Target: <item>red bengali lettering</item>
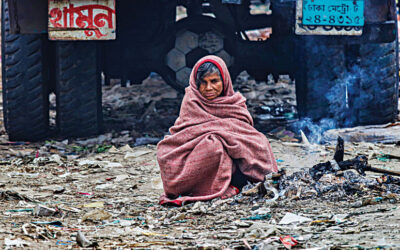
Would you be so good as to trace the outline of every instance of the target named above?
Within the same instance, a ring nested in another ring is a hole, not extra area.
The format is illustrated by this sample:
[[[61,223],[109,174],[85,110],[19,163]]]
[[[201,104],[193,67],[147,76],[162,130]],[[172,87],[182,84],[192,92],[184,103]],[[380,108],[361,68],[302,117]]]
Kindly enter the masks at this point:
[[[61,10],[58,8],[52,8],[49,13],[50,17],[49,19],[51,23],[54,27],[62,27],[62,23],[61,25],[59,22],[62,18],[63,14]]]
[[[101,33],[99,28],[105,27],[108,23],[108,28],[112,29],[114,25],[113,22],[113,15],[115,15],[115,10],[103,5],[87,5],[76,7],[71,3],[68,7],[64,7],[62,12],[59,8],[54,8],[50,10],[50,23],[55,27],[73,28],[76,27],[84,29],[85,35],[90,37],[94,35],[98,38],[100,38],[107,35]],[[94,10],[98,10],[105,10],[108,14],[100,13],[94,14]],[[87,11],[87,15],[83,15],[83,11]],[[63,24],[59,23],[63,18]]]

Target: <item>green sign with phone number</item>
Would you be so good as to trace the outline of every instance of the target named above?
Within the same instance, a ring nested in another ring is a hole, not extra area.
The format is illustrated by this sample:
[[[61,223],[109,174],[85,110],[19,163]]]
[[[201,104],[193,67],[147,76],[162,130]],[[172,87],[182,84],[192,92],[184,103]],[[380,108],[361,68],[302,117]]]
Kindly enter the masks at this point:
[[[302,21],[303,25],[312,25],[335,26],[364,26],[364,0],[303,0],[303,16]]]

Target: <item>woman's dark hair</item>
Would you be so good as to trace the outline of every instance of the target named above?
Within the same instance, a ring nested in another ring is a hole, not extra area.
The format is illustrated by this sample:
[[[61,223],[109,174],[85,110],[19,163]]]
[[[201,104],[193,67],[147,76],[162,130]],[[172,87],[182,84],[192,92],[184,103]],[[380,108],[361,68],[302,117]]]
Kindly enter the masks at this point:
[[[197,70],[196,75],[196,83],[197,87],[199,87],[203,78],[208,75],[215,73],[218,73],[219,77],[222,79],[221,73],[216,65],[210,62],[206,62],[202,64],[201,64]]]

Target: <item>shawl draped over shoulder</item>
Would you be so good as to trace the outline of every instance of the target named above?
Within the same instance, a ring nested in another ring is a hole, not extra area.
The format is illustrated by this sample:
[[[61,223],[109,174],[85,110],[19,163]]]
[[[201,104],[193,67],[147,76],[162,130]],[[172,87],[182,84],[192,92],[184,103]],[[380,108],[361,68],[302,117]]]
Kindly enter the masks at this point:
[[[248,180],[255,182],[263,181],[265,174],[277,171],[277,165],[270,145],[266,137],[253,127],[253,120],[245,104],[246,99],[238,92],[234,92],[229,72],[223,60],[215,56],[206,56],[199,60],[194,67],[190,76],[190,85],[186,88],[179,115],[175,123],[170,129],[170,134],[157,144],[157,159],[159,165],[165,193],[160,197],[160,204],[174,200],[175,204],[189,201],[208,200],[222,196],[229,191],[232,175],[238,167]],[[212,62],[218,67],[221,73],[224,86],[222,95],[212,100],[206,100],[197,89],[196,80],[196,73],[199,66],[206,62]]]

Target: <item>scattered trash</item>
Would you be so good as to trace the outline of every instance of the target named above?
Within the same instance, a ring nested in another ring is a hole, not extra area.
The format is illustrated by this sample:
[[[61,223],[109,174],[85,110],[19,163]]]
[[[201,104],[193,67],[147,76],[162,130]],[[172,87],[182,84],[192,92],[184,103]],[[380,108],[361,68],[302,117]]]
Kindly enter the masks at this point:
[[[78,166],[83,167],[102,167],[109,168],[118,167],[122,167],[122,164],[117,162],[102,161],[90,160],[84,159],[86,160],[83,160],[79,161]]]
[[[72,241],[65,241],[57,240],[56,245],[66,246],[71,245],[73,245],[74,242]]]
[[[119,151],[123,153],[135,152],[134,151],[129,145],[130,144],[127,144],[123,146],[124,147],[119,148]]]
[[[0,238],[4,239],[4,248],[28,247],[32,249],[53,248],[96,247],[108,249],[163,248],[257,249],[306,248],[311,249],[348,248],[399,248],[396,219],[399,215],[400,189],[400,177],[396,177],[400,160],[400,148],[393,143],[383,144],[362,142],[352,143],[347,140],[352,133],[356,139],[366,138],[372,141],[378,139],[378,133],[370,137],[362,135],[362,131],[343,133],[343,144],[335,144],[337,136],[332,137],[331,143],[317,144],[307,128],[303,130],[311,145],[307,146],[301,142],[301,135],[293,133],[297,116],[293,82],[286,77],[281,76],[276,84],[270,76],[265,82],[257,82],[243,72],[234,87],[247,97],[247,106],[253,117],[256,128],[267,133],[281,172],[267,175],[264,182],[247,184],[238,195],[225,200],[219,199],[186,204],[181,207],[163,207],[158,204],[158,198],[164,190],[156,160],[156,143],[166,134],[169,126],[173,124],[179,111],[181,95],[167,86],[157,77],[151,79],[160,83],[149,82],[129,88],[104,87],[103,103],[106,133],[97,137],[31,143],[9,144],[6,134],[0,134],[0,207],[4,215],[0,223]],[[395,125],[378,130],[395,131]],[[384,139],[390,139],[387,133]]]
[[[65,190],[66,189],[62,186],[58,185],[47,185],[49,186],[44,186],[40,188],[41,190],[46,191],[50,191],[54,193],[55,194],[59,194],[64,192]]]
[[[63,165],[64,164],[63,161],[62,161],[60,156],[56,154],[54,154],[50,156],[48,160],[50,161],[48,162],[54,162],[60,165]]]
[[[137,138],[134,145],[135,147],[138,146],[150,144],[157,144],[160,140],[161,142],[161,138],[144,137],[139,137],[141,138]]]
[[[370,198],[364,199],[361,201],[357,201],[351,204],[351,206],[356,208],[369,205],[374,205],[379,203],[384,199],[381,197],[376,197],[374,198]]]
[[[4,239],[4,243],[6,246],[13,247],[21,247],[28,246],[31,244],[23,240],[19,239],[14,239],[14,240],[7,238]]]
[[[35,209],[29,208],[27,209],[12,209],[6,211],[8,212],[31,212]]]
[[[269,214],[266,214],[262,215],[257,215],[245,218],[241,218],[240,220],[263,220],[270,219],[271,217],[271,215]]]
[[[287,212],[283,218],[282,218],[278,224],[283,225],[295,223],[300,223],[312,221],[311,219],[303,216],[301,216],[288,212],[288,214]]]
[[[103,210],[96,210],[89,212],[84,215],[83,216],[81,220],[82,222],[87,221],[102,221],[110,219],[112,216],[111,214]]]
[[[32,213],[34,216],[43,217],[56,216],[58,214],[61,218],[62,213],[61,212],[51,208],[41,205],[37,205],[34,209]]]
[[[93,145],[91,146],[97,145],[101,145],[105,144],[105,142],[111,141],[112,137],[112,134],[110,133],[106,133],[108,134],[104,134],[97,136],[99,137],[93,138],[92,138],[84,140],[77,140],[76,143],[83,146],[88,146]]]
[[[9,201],[16,200],[20,200],[33,201],[32,199],[24,195],[22,195],[16,192],[10,191],[0,191],[0,200],[5,200]]]
[[[62,226],[63,225],[61,221],[35,221],[37,222],[32,222],[33,224],[46,225],[58,226]]]
[[[92,196],[95,194],[91,193],[79,192],[78,193],[78,194],[88,196]]]
[[[99,153],[103,153],[110,149],[112,146],[108,145],[98,145],[96,149],[96,152]]]
[[[331,220],[328,219],[324,220],[316,220],[311,222],[310,225],[315,225],[330,224],[335,224],[336,222],[335,220]]]
[[[87,239],[83,234],[83,233],[79,231],[77,232],[76,241],[80,247],[84,247],[85,248],[90,247],[94,247],[98,246],[97,242],[92,242]]]
[[[295,133],[286,129],[285,127],[278,127],[269,132],[268,134],[284,142],[297,142],[299,141],[296,137]]]
[[[24,176],[30,178],[38,178],[39,176],[39,174],[37,173],[33,174],[27,173],[11,172],[7,174],[9,177],[14,178],[12,177]]]
[[[97,201],[99,202],[95,202],[82,205],[81,207],[88,208],[103,208],[104,206],[104,202],[102,201]]]
[[[135,159],[136,158],[144,155],[147,154],[151,153],[153,151],[147,150],[136,150],[138,151],[131,152],[127,152],[124,157],[125,160],[131,159]]]
[[[98,185],[94,188],[97,190],[106,190],[114,188],[114,185],[110,183],[106,183],[104,184]]]
[[[307,145],[311,145],[308,139],[302,130],[300,130],[302,141],[303,144]]]
[[[280,237],[280,240],[285,247],[286,249],[290,249],[298,244],[298,241],[292,237],[290,236],[286,236],[284,237]]]

